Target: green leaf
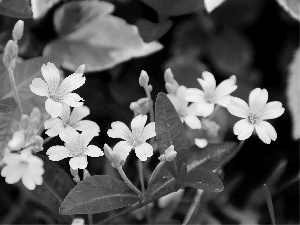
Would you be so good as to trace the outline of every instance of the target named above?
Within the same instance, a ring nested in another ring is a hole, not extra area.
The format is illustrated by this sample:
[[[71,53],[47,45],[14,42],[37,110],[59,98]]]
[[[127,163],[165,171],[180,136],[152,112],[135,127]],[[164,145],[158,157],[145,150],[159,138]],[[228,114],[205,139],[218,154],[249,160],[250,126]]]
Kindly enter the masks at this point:
[[[54,16],[54,21],[56,30],[59,34],[60,38],[48,44],[44,50],[44,55],[58,54],[64,57],[63,66],[70,70],[75,70],[82,64],[86,64],[86,71],[99,71],[111,68],[120,63],[138,57],[142,57],[153,53],[161,49],[162,45],[156,42],[145,43],[139,35],[137,27],[129,24],[121,18],[111,15],[114,8],[112,4],[107,2],[106,1],[81,1],[69,2],[60,7]]]
[[[140,0],[152,8],[162,17],[166,17],[183,15],[192,13],[204,8],[203,0],[153,0]]]
[[[170,162],[166,162],[170,173],[178,180],[181,169],[187,169],[181,166],[188,161],[188,152],[189,144],[187,139],[186,139],[184,127],[178,114],[172,103],[167,96],[163,93],[159,93],[156,100],[155,107],[155,128],[157,140],[160,153],[163,154],[166,149],[172,145],[174,146],[174,150],[178,153],[177,154],[176,158]]]
[[[89,214],[100,213],[117,209],[132,205],[139,201],[139,197],[122,181],[118,179],[111,176],[105,175],[96,175],[87,178],[81,182],[76,185],[70,192],[65,199],[63,203],[60,208],[60,213],[65,215],[80,214]]]
[[[4,0],[0,1],[0,14],[3,15],[11,17],[22,18],[32,18],[31,1],[29,0],[21,0],[23,1],[17,0]]]
[[[141,36],[146,43],[160,39],[163,36],[169,31],[172,26],[172,21],[170,20],[165,20],[161,22],[157,23],[153,23],[150,21],[145,19],[141,19],[137,21],[137,26],[139,30],[139,32]]]
[[[213,174],[218,171],[216,170],[233,158],[237,152],[238,148],[238,144],[231,142],[227,142],[219,144],[209,144],[206,148],[200,149],[195,146],[191,146],[189,153],[189,158],[187,166],[187,174],[186,183],[181,186],[187,186],[204,189],[208,191],[218,192],[222,191],[223,187],[222,183],[218,178],[217,174]],[[160,163],[154,171],[149,182],[148,188],[146,192],[147,199],[155,199],[163,196],[179,189],[181,187],[176,184],[176,180],[170,173],[165,163]]]
[[[218,175],[212,172],[207,170],[200,167],[198,167],[193,170],[189,171],[188,175],[184,184],[184,185],[188,187],[192,187],[197,189],[201,189],[206,191],[219,192],[223,191],[224,187],[222,182],[218,176]]]
[[[67,222],[72,222],[71,217],[67,216],[64,216],[59,213],[59,208],[65,198],[69,192],[75,185],[71,178],[65,171],[58,167],[55,163],[51,161],[46,157],[39,155],[39,157],[43,159],[44,163],[44,167],[45,171],[43,177],[43,181],[42,185],[38,185],[35,190],[29,192],[35,200],[49,209],[54,213],[57,219],[60,223]]]
[[[3,113],[7,113],[13,111],[17,108],[17,104],[14,98],[12,97],[6,97],[8,98],[4,98],[0,100],[0,112]]]

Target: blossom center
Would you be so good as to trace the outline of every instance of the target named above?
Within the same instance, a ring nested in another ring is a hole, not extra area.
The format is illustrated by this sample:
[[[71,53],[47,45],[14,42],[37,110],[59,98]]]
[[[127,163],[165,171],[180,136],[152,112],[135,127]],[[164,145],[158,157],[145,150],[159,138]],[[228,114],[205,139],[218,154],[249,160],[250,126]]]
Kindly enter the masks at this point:
[[[214,101],[210,98],[206,98],[206,103],[210,104],[214,104]]]
[[[50,94],[50,98],[55,101],[57,102],[61,102],[62,101],[62,97],[57,95],[55,92],[53,92]]]
[[[256,124],[258,120],[257,115],[252,113],[251,112],[248,116],[248,121],[252,124]]]

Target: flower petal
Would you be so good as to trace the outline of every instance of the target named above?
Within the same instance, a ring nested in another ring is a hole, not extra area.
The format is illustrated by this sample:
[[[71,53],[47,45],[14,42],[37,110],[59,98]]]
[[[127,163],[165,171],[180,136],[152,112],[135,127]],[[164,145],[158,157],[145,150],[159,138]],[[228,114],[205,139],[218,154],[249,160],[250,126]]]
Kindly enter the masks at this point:
[[[76,130],[83,131],[81,132],[91,129],[96,129],[98,133],[100,132],[100,128],[95,122],[88,120],[82,120],[73,124],[70,124],[72,128],[74,128]]]
[[[46,66],[44,63],[41,68],[42,74],[46,82],[47,82],[50,93],[55,92],[56,92],[57,89],[59,85],[60,80],[60,76],[59,71],[53,63],[48,62]]]
[[[75,157],[70,159],[69,163],[70,167],[74,170],[80,169],[84,169],[86,168],[88,163],[87,161],[87,157],[85,156],[81,156],[79,157]]]
[[[205,102],[206,98],[205,94],[202,90],[194,88],[189,88],[187,91],[186,95],[185,100],[189,102]]]
[[[55,118],[59,116],[61,114],[62,110],[62,103],[58,102],[55,101],[50,98],[48,98],[45,103],[45,108],[47,112],[51,115],[51,117]]]
[[[107,133],[109,137],[114,138],[120,138],[129,142],[133,142],[133,136],[131,132],[127,126],[122,122],[118,121],[111,123],[111,125],[112,129],[109,129]]]
[[[238,138],[240,140],[245,140],[249,138],[252,134],[254,129],[254,125],[253,125],[249,123],[247,123],[245,127],[244,125],[244,129],[239,133]]]
[[[7,167],[7,170],[4,172],[2,173],[1,171],[1,176],[4,176],[5,173],[5,179],[6,183],[11,184],[13,184],[19,181],[23,175],[24,171],[24,166],[23,166],[19,164],[15,164],[17,165],[6,167],[8,166],[5,167],[1,170],[3,170]]]
[[[69,146],[66,148],[74,149],[78,147],[79,142],[79,138],[80,134],[74,129],[70,127],[67,127],[64,131],[59,134],[60,139],[65,142],[65,146]]]
[[[184,122],[192,129],[201,129],[201,123],[198,117],[196,116],[185,116],[184,118]]]
[[[276,118],[280,116],[284,113],[285,109],[282,107],[282,103],[278,101],[273,101],[268,103],[267,103],[264,109],[260,112],[258,116],[260,120],[265,120],[272,119]]]
[[[79,138],[79,142],[80,144],[83,148],[87,147],[90,142],[94,137],[99,135],[99,133],[97,129],[90,129],[85,131],[84,131],[80,134]]]
[[[48,87],[47,83],[40,78],[35,78],[29,86],[30,90],[35,94],[40,96],[44,96],[48,97],[50,96],[49,93]]]
[[[57,136],[60,132],[64,130],[64,126],[63,121],[59,118],[51,118],[53,119],[46,120],[44,123],[44,124],[45,129],[49,129],[45,132],[48,136],[52,137]]]
[[[224,107],[227,108],[228,106],[231,102],[231,100],[232,96],[228,95],[227,95],[225,96],[224,96],[220,98],[218,98],[215,102],[215,103]]]
[[[247,118],[249,113],[249,108],[247,103],[243,100],[239,98],[235,97],[231,97],[231,103],[228,105],[227,106],[228,111],[232,114],[238,117],[243,118]]]
[[[46,153],[48,155],[50,160],[55,161],[59,161],[63,159],[68,157],[72,157],[72,155],[71,155],[69,150],[66,147],[62,146],[53,146],[49,148]]]
[[[264,143],[269,144],[270,144],[272,139],[274,142],[277,138],[277,134],[275,129],[270,123],[263,121],[262,121],[256,125],[255,128],[256,131],[259,137]]]
[[[215,101],[218,101],[218,99],[230,94],[236,90],[237,88],[236,82],[236,78],[235,76],[231,76],[230,78],[223,81],[218,85],[214,93],[214,97]]]
[[[58,91],[62,96],[64,96],[68,94],[82,86],[85,83],[86,79],[87,78],[83,77],[83,73],[73,73],[64,79],[61,84]]]
[[[149,139],[156,136],[155,127],[155,122],[150,122],[152,123],[147,124],[143,130],[141,137],[140,137],[144,142]]]
[[[263,89],[257,88],[253,90],[252,90],[249,96],[249,104],[250,112],[256,114],[258,114],[265,106],[267,102],[268,98],[268,93],[266,89]]]
[[[240,120],[234,125],[233,130],[235,135],[239,135],[248,125],[248,123],[249,123],[247,119],[244,119]]]
[[[25,171],[22,177],[22,182],[26,188],[30,190],[34,190],[36,186],[35,182],[34,181],[34,174],[32,174],[31,175],[30,170],[27,169],[27,171]]]
[[[135,147],[135,152],[137,157],[142,161],[146,161],[147,159],[147,157],[151,157],[153,154],[153,147],[148,143],[142,143],[142,144]]]
[[[213,113],[214,108],[214,104],[212,103],[202,102],[204,103],[198,103],[197,108],[198,111],[200,115],[204,116],[202,117],[206,117],[210,115],[211,115],[212,111]]]
[[[71,109],[70,106],[64,103],[62,103],[62,111],[59,117],[61,118],[63,122],[69,122],[70,120]]]
[[[78,94],[74,93],[69,93],[63,97],[62,102],[63,102],[72,107],[79,107],[83,105],[83,104],[84,103],[79,101],[83,100]]]
[[[81,120],[85,117],[89,115],[90,113],[90,109],[86,106],[81,106],[74,108],[71,114],[70,119],[70,124],[75,123]]]
[[[121,158],[122,159],[125,161],[128,156],[130,152],[133,147],[131,144],[125,141],[121,141],[117,143],[113,148],[113,152],[116,152]]]
[[[94,145],[90,145],[86,148],[88,149],[84,152],[84,154],[89,156],[92,157],[99,157],[104,155],[103,151],[98,147]]]
[[[132,131],[135,130],[139,130],[143,129],[146,123],[147,119],[147,115],[139,115],[134,118],[133,119],[131,123],[131,127]]]
[[[216,81],[212,73],[208,72],[209,71],[204,71],[202,74],[203,79],[197,79],[201,86],[204,91],[205,95],[210,97],[211,96],[212,96],[216,88]]]

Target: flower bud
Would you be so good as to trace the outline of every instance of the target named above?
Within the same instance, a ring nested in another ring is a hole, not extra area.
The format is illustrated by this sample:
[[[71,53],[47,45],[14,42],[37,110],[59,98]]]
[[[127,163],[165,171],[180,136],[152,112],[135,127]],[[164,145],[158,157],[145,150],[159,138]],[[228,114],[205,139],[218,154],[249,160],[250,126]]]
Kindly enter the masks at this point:
[[[139,82],[140,86],[144,87],[144,88],[148,86],[149,78],[149,77],[146,71],[142,70],[142,71],[139,78]]]
[[[9,69],[13,70],[15,68],[16,60],[18,52],[18,47],[14,42],[13,40],[9,40],[6,45],[4,50],[3,63],[6,68]]]
[[[113,152],[113,151],[106,143],[104,146],[104,152],[105,156],[111,161],[112,168],[113,167],[117,169],[118,169],[118,168],[123,166],[125,162],[122,158],[121,155],[115,152]]]
[[[73,219],[73,220],[71,225],[84,225],[84,219],[80,218],[77,218]]]
[[[172,144],[170,147],[165,150],[165,154],[162,154],[158,159],[161,161],[166,161],[170,162],[170,161],[174,160],[177,154],[178,153],[174,150],[174,146]]]
[[[146,115],[149,111],[150,110],[149,99],[147,98],[142,98],[135,102],[132,102],[130,105],[130,109],[135,113],[133,114],[140,115]]]
[[[166,83],[173,83],[175,79],[174,80],[174,76],[170,68],[166,69],[166,70],[164,74],[164,78]]]
[[[81,64],[83,65],[79,66],[75,72],[76,73],[84,73],[85,71],[85,64]]]
[[[206,139],[202,139],[196,138],[195,140],[195,144],[200,148],[205,148],[207,146],[208,142]]]
[[[176,95],[176,93],[179,87],[178,85],[169,83],[166,83],[165,86],[168,93],[171,94]]]
[[[30,113],[29,120],[30,124],[34,129],[38,129],[41,123],[42,117],[41,119],[42,115],[40,109],[38,107],[34,107],[32,110],[31,115]]]
[[[23,35],[24,29],[24,21],[20,20],[18,20],[13,29],[12,35],[14,40],[17,41],[21,39]]]
[[[38,135],[37,134],[34,138],[35,146],[33,150],[35,153],[39,152],[43,150],[43,143],[44,141],[42,137]]]
[[[29,125],[29,119],[28,115],[24,114],[23,114],[21,118],[21,125],[23,129],[28,129]]]
[[[70,168],[71,175],[73,176],[73,180],[77,183],[79,183],[81,181],[78,173],[78,169],[74,170],[75,169]]]
[[[19,150],[24,147],[25,143],[25,135],[23,131],[24,130],[20,130],[16,131],[13,135],[12,138],[8,143],[8,147],[12,150],[18,151]]]

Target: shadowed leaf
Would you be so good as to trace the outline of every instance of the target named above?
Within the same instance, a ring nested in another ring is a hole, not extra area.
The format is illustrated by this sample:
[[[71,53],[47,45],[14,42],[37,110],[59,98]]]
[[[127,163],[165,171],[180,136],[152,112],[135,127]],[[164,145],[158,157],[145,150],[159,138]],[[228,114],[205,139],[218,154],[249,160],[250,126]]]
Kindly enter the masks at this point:
[[[3,113],[7,113],[13,111],[17,108],[17,104],[14,98],[12,97],[6,97],[8,98],[4,98],[0,100],[0,112]]]

